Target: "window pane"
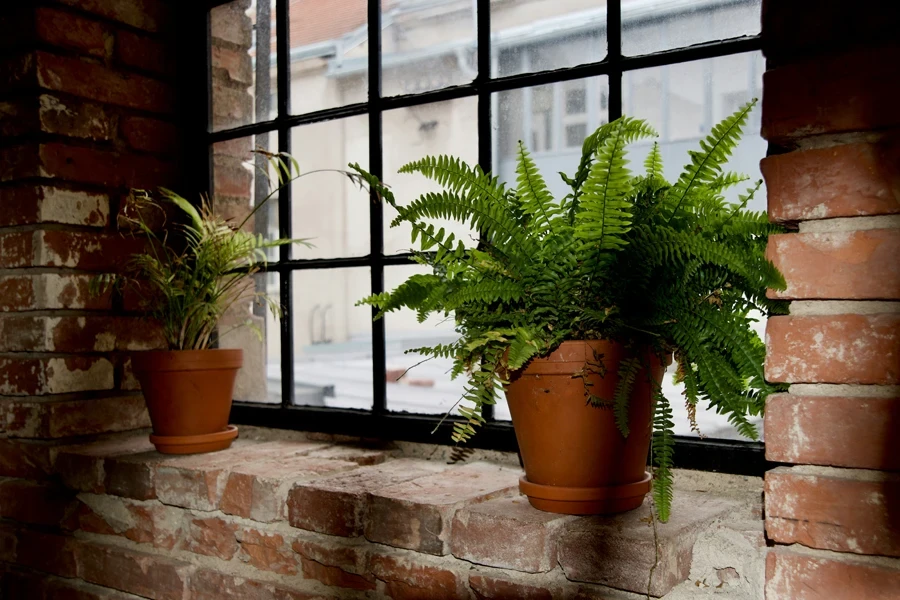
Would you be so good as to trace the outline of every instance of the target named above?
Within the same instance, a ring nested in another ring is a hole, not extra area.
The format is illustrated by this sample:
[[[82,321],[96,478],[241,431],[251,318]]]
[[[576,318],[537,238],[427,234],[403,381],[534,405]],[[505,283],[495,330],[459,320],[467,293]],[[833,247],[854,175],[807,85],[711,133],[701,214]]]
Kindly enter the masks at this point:
[[[368,89],[368,57],[367,2],[363,0],[337,3],[320,2],[311,0],[290,0],[290,49],[291,113],[300,114],[366,101]]]
[[[219,346],[223,348],[242,348],[244,357],[244,364],[238,374],[235,386],[234,398],[240,401],[279,404],[281,400],[281,386],[280,365],[281,355],[280,322],[267,307],[264,302],[251,300],[234,308],[220,323],[220,332],[223,332]],[[279,300],[279,275],[275,273],[259,273],[254,278],[253,286],[250,291],[267,293],[277,304]],[[235,327],[248,321],[252,325]]]
[[[343,119],[323,122],[296,128],[292,131],[292,154],[298,160],[302,176],[292,183],[292,232],[294,238],[308,238],[313,247],[293,246],[292,256],[297,259],[361,256],[369,253],[369,194],[336,170],[346,170],[348,163],[355,162],[366,168],[368,164],[368,123],[366,115]]]
[[[275,45],[274,0],[236,0],[214,8],[210,12],[211,39],[212,121],[213,130],[227,129],[273,118],[276,112],[276,80],[274,68],[276,52]],[[257,59],[261,53],[267,58]]]
[[[463,374],[455,380],[450,379],[451,359],[432,359],[422,362],[426,358],[416,353],[406,353],[409,349],[451,343],[459,337],[452,317],[433,316],[422,323],[418,322],[416,313],[410,310],[402,310],[386,315],[387,406],[390,411],[417,413],[445,413],[462,395],[466,380]],[[405,281],[411,274],[432,272],[429,267],[421,265],[390,266],[385,269],[385,290],[393,290]]]
[[[475,18],[475,2],[418,3],[414,2],[396,2],[383,13],[382,48],[382,92],[384,96],[418,93],[471,82],[477,73]]]
[[[492,3],[491,12],[492,44],[492,75],[504,76],[530,72],[563,68],[603,60],[607,51],[606,28],[606,8],[594,0],[575,0],[564,2],[546,0],[526,1]]]
[[[558,175],[559,171],[570,174],[577,166],[584,137],[607,121],[608,90],[606,76],[550,84],[502,92],[494,95],[494,130],[497,136],[495,144],[495,171],[502,181],[515,184],[516,155],[519,139],[525,142],[551,191],[559,199],[569,192],[569,188]]]
[[[761,0],[721,0],[686,2],[647,2],[643,0],[622,0],[623,40],[623,54],[633,56],[683,47],[710,41],[758,34],[760,30],[761,14]]]
[[[295,404],[301,405],[367,409],[373,407],[371,309],[367,306],[354,306],[358,300],[368,295],[371,288],[369,268],[342,268],[336,269],[293,271],[293,303]]]
[[[397,174],[398,169],[407,163],[429,156],[446,154],[460,158],[473,167],[478,161],[477,102],[475,98],[460,99],[387,111],[383,115],[384,179],[401,205],[408,204],[424,193],[441,191],[440,186],[418,174]],[[406,222],[390,229],[390,222],[398,215],[394,209],[385,204],[384,213],[384,252],[390,254],[409,251],[412,246],[410,225]],[[478,235],[465,225],[453,221],[433,220],[437,228],[444,227],[447,233],[453,232],[464,244],[475,247]]]

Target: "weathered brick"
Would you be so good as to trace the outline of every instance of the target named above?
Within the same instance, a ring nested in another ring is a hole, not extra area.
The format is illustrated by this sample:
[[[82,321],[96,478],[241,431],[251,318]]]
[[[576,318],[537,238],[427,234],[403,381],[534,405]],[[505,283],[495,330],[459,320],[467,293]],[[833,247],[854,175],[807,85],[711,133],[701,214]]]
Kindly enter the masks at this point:
[[[28,186],[0,189],[0,200],[6,208],[0,219],[0,226],[6,226],[48,223],[56,223],[102,227],[108,223],[109,213],[109,196],[102,194],[70,190],[53,186]]]
[[[17,544],[17,531],[9,524],[3,524],[0,528],[0,562],[15,563],[17,552],[16,548]]]
[[[163,456],[153,452],[107,457],[102,464],[105,471],[105,488],[108,493],[130,498],[146,500],[156,498],[155,478],[157,465],[164,460]]]
[[[112,44],[112,37],[103,25],[96,21],[85,18],[70,12],[48,8],[37,8],[35,20],[37,37],[45,43],[103,58],[108,55],[108,51]]]
[[[298,573],[298,557],[292,550],[289,542],[279,533],[247,527],[238,530],[237,534],[240,545],[239,559],[258,569],[269,571],[283,575],[294,575]]]
[[[236,534],[238,526],[233,523],[217,517],[208,518],[191,518],[188,524],[186,549],[194,553],[217,557],[224,560],[231,560],[239,549]]]
[[[212,96],[213,128],[218,129],[234,127],[248,124],[253,121],[254,109],[253,98],[243,89],[237,89],[220,84],[214,80],[212,87]]]
[[[245,10],[236,2],[216,6],[210,11],[211,33],[214,45],[219,40],[225,41],[238,46],[249,48],[252,42],[252,23]]]
[[[438,463],[401,459],[373,467],[368,467],[337,476],[297,484],[290,490],[288,498],[288,518],[292,526],[328,534],[351,537],[361,535],[370,492],[396,484],[440,472],[446,468]]]
[[[146,249],[145,240],[118,235],[56,230],[38,230],[26,232],[13,232],[0,234],[0,267],[5,268],[28,267],[70,267],[91,270],[107,270],[119,267],[132,255]]]
[[[1,479],[0,484],[0,516],[24,523],[53,526],[57,525],[62,521],[73,498],[73,494],[57,484],[48,482],[37,482],[21,479]]]
[[[188,579],[193,568],[187,563],[156,555],[131,550],[117,546],[83,541],[77,547],[78,576],[89,582],[157,600],[184,600],[187,596]]]
[[[326,600],[322,595],[294,590],[268,582],[254,580],[213,571],[206,569],[201,569],[191,576],[191,600]]]
[[[767,322],[766,335],[767,354],[765,368],[767,380],[775,382],[886,384],[900,384],[900,314],[882,314],[866,315],[842,314],[814,316],[784,316],[770,317]]]
[[[25,314],[0,316],[0,352],[48,352],[75,353],[152,350],[163,349],[167,347],[162,331],[155,322],[145,317],[126,317],[94,316],[80,317],[36,316]]]
[[[822,134],[886,128],[900,124],[900,115],[890,99],[900,94],[900,79],[885,76],[884,65],[896,64],[900,58],[900,48],[887,46],[879,48],[867,48],[830,58],[819,58],[789,65],[767,71],[764,75],[763,84],[766,92],[763,96],[762,134],[765,139],[774,142],[783,142],[794,138]]]
[[[340,543],[330,540],[319,542],[303,539],[296,539],[291,546],[299,556],[304,577],[316,580],[331,586],[363,590],[375,589],[375,578],[367,569],[368,554],[364,546],[354,543]]]
[[[39,51],[35,53],[38,84],[44,89],[68,93],[80,97],[105,103],[159,113],[172,113],[175,108],[175,93],[171,85],[161,81],[133,73],[124,73],[93,62],[89,62],[72,57],[65,57]]]
[[[169,76],[174,74],[175,69],[173,57],[169,47],[163,42],[145,35],[123,30],[117,33],[115,45],[115,55],[119,63],[127,67],[135,68],[161,75]]]
[[[54,469],[68,487],[78,491],[98,493],[106,493],[107,488],[105,481],[108,477],[106,461],[113,462],[115,458],[147,452],[154,448],[145,434],[131,434],[93,443],[62,448],[56,453]]]
[[[759,165],[766,182],[769,218],[775,221],[791,221],[867,215],[894,214],[900,210],[900,143],[894,138],[880,143],[855,143],[793,152],[765,157]]]
[[[389,458],[389,451],[360,445],[346,444],[341,444],[311,451],[308,456],[311,458],[326,459],[342,461],[349,461],[361,466],[370,466],[384,463]]]
[[[9,435],[26,438],[56,438],[131,430],[149,427],[150,422],[142,396],[116,396],[112,397],[57,401],[38,399],[31,401],[9,401],[9,408],[19,418],[14,422],[9,424],[6,431]]]
[[[798,547],[785,548],[777,546],[769,551],[766,562],[766,583],[765,596],[767,600],[818,600],[824,598],[835,600],[895,600],[900,586],[900,561],[888,561],[806,550]]]
[[[15,396],[52,394],[96,390],[107,390],[113,388],[113,367],[107,358],[80,356],[64,358],[34,358],[12,357],[0,359],[0,394]]]
[[[242,464],[233,468],[229,474],[219,508],[227,514],[237,515],[262,522],[270,522],[286,518],[286,505],[289,491],[295,482],[300,480],[354,469],[357,465],[353,462],[309,457],[301,455],[291,457],[266,459]],[[309,444],[310,450],[321,445]]]
[[[54,578],[46,578],[41,582],[46,600],[54,599],[61,600],[134,600],[134,596],[110,589],[76,580],[70,580]]]
[[[74,538],[32,530],[20,530],[16,547],[18,564],[47,573],[50,573],[64,577],[75,577],[77,572],[76,555],[78,544]]]
[[[128,117],[122,120],[122,135],[126,142],[134,149],[150,152],[165,154],[176,154],[179,143],[179,135],[178,130],[173,124],[163,121],[142,117]]]
[[[385,582],[385,593],[395,600],[409,600],[427,598],[431,600],[447,600],[468,599],[470,596],[461,577],[457,573],[438,566],[420,562],[406,554],[392,553],[377,554],[372,553],[369,563],[369,570],[378,579]]]
[[[232,47],[226,47],[220,44],[213,44],[211,47],[211,66],[215,69],[221,69],[230,80],[250,86],[253,82],[252,59],[248,52],[248,48],[244,49],[236,49]]]
[[[559,531],[572,517],[539,511],[531,507],[526,498],[521,497],[503,498],[489,501],[458,511],[454,517],[451,531],[450,550],[454,556],[475,563],[495,567],[535,573],[552,570],[557,563],[557,540]]]
[[[88,275],[42,273],[38,274],[0,276],[0,311],[16,311],[54,309],[75,309],[102,310],[110,308],[111,298],[110,293],[95,295],[91,293],[90,284],[92,276]]]
[[[517,488],[519,472],[484,463],[473,463],[441,474],[421,478],[411,482],[401,483],[372,492],[365,528],[365,536],[372,541],[432,554],[443,555],[449,552],[449,538],[451,521],[456,510],[470,504],[509,494]]]
[[[0,437],[0,476],[31,479],[42,479],[48,476],[51,470],[51,453],[54,445],[39,441],[12,439],[5,437]]]
[[[509,600],[513,599],[526,600],[554,600],[554,587],[535,585],[498,577],[473,573],[469,577],[469,584],[478,600]]]
[[[900,431],[895,425],[900,422],[900,398],[803,396],[791,394],[774,394],[767,397],[765,414],[766,458],[771,461],[882,470],[900,470]]]
[[[656,524],[656,542],[648,503],[629,513],[612,517],[596,517],[580,518],[567,525],[560,535],[559,548],[559,562],[567,578],[574,581],[600,584],[641,594],[649,593],[653,596],[662,596],[688,577],[691,566],[693,546],[700,530],[720,515],[736,511],[738,503],[704,493],[677,491],[674,498],[669,522]],[[647,576],[653,570],[652,582]]]
[[[784,299],[900,299],[900,243],[900,229],[876,229],[864,231],[784,234],[770,236],[766,255],[783,274],[787,283],[786,290],[769,290],[769,297]]]
[[[74,98],[61,99],[57,96],[49,94],[43,94],[39,97],[38,120],[42,132],[96,141],[110,141],[115,139],[117,129],[118,117],[116,113],[108,107],[94,103],[81,101]]]
[[[126,24],[139,29],[154,32],[158,31],[165,27],[171,15],[171,9],[166,3],[159,0],[61,0],[62,3]]]
[[[184,511],[153,502],[142,502],[108,495],[80,494],[77,505],[69,514],[63,524],[66,529],[108,535],[119,535],[138,543],[146,543],[165,550],[184,547],[189,543]]]
[[[800,543],[809,547],[844,552],[900,556],[900,525],[891,513],[891,505],[900,495],[900,475],[880,472],[836,469],[821,467],[800,466],[796,467],[780,467],[766,473],[766,528],[769,538],[782,543]]]
[[[158,157],[144,154],[137,154],[51,142],[40,145],[38,155],[40,167],[38,173],[42,176],[71,182],[112,187],[124,187],[146,189],[152,189],[173,184],[177,178],[178,165],[171,161],[164,160]]]

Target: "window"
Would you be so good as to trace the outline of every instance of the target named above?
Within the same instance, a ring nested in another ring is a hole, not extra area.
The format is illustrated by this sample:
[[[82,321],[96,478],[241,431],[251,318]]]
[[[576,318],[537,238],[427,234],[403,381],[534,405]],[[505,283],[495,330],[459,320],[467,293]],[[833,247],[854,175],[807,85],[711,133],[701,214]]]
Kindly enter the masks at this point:
[[[483,0],[351,0],[335,3],[324,0],[211,0],[209,37],[211,80],[209,141],[212,191],[218,205],[243,215],[269,194],[260,160],[250,150],[260,147],[294,154],[305,171],[339,169],[355,161],[386,180],[402,202],[435,188],[428,181],[393,174],[402,164],[429,154],[454,154],[513,182],[515,152],[520,139],[530,148],[556,194],[566,193],[552,173],[572,170],[586,134],[624,113],[648,119],[659,131],[667,168],[676,173],[686,159],[685,152],[721,117],[760,92],[762,67],[758,34],[760,0],[611,0],[603,6],[594,1],[512,0],[500,3]],[[272,290],[286,308],[281,322],[247,308],[264,341],[245,335],[222,342],[245,348],[247,371],[240,382],[234,417],[239,422],[436,442],[448,442],[446,422],[431,436],[442,415],[458,398],[463,382],[449,380],[446,365],[427,363],[398,378],[418,361],[408,349],[454,338],[453,320],[418,322],[414,315],[397,314],[373,323],[370,309],[354,305],[361,296],[391,288],[422,267],[410,259],[408,230],[390,229],[391,211],[335,173],[315,172],[281,191],[276,199],[258,211],[249,225],[265,236],[312,237],[313,248],[283,247],[271,255],[267,273],[258,277],[258,288]],[[760,445],[695,439],[684,420],[678,465],[738,472],[761,472],[764,461]],[[516,442],[503,404],[486,414],[489,424],[472,441],[477,446],[512,449]],[[749,132],[736,154],[734,169],[756,175],[766,146]],[[728,437],[728,425],[708,412],[707,436]],[[462,241],[477,245],[477,235],[456,224],[447,224]],[[725,445],[723,453],[697,452],[711,444]],[[635,147],[630,160],[639,166],[645,148]]]

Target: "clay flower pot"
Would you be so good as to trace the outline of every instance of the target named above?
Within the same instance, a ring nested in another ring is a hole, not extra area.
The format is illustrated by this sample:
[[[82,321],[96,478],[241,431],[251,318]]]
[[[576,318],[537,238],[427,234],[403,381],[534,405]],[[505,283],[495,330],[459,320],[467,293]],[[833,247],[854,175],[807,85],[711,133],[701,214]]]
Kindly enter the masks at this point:
[[[235,378],[243,362],[243,352],[239,349],[208,349],[204,350],[154,351],[135,353],[132,359],[133,369],[141,385],[153,427],[153,434],[149,437],[159,452],[170,454],[189,454],[215,451],[229,447],[238,433],[237,428],[228,424],[232,402]]]
[[[630,435],[625,439],[616,427],[612,408],[593,407],[587,402],[584,379],[579,374],[592,371],[590,363],[596,364],[595,356],[601,356],[606,373],[605,378],[596,373],[588,375],[591,393],[601,398],[612,400],[618,378],[619,363],[627,357],[623,345],[608,341],[566,341],[548,357],[532,359],[523,369],[511,374],[507,398],[526,474],[520,480],[520,489],[536,509],[563,514],[606,514],[627,511],[640,506],[652,483],[646,468],[651,436],[653,390],[643,370],[636,375],[629,410]],[[654,381],[660,383],[664,370],[659,360],[647,352]]]

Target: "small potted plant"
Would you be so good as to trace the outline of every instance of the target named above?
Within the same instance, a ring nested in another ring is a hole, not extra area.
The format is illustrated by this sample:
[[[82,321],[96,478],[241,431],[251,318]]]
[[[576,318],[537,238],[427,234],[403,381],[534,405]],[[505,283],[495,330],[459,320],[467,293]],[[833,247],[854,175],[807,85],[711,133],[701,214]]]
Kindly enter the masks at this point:
[[[401,173],[417,172],[439,183],[445,191],[425,194],[406,206],[397,203],[389,188],[355,165],[350,165],[399,213],[391,225],[410,224],[418,262],[432,268],[430,273],[412,275],[397,289],[362,300],[386,313],[405,307],[424,317],[430,313],[453,315],[460,338],[454,343],[411,350],[427,356],[453,359],[452,375],[469,378],[453,433],[454,441],[466,441],[483,421],[481,410],[505,390],[525,469],[519,488],[537,509],[573,514],[614,513],[639,507],[652,482],[645,469],[652,445],[653,491],[660,520],[667,521],[672,497],[673,427],[670,401],[661,393],[661,376],[674,354],[691,421],[700,401],[724,415],[742,434],[755,439],[757,430],[747,417],[762,413],[766,396],[778,388],[763,380],[764,345],[752,328],[752,310],[767,315],[781,309],[766,297],[766,287],[782,289],[783,278],[765,256],[766,236],[775,229],[763,214],[745,210],[760,181],[735,203],[726,202],[723,191],[748,179],[723,169],[740,136],[754,100],[716,126],[695,152],[675,183],[664,180],[659,147],[654,143],[645,161],[645,173],[634,175],[627,167],[626,148],[632,141],[657,135],[644,121],[624,117],[604,125],[585,139],[581,159],[573,176],[560,175],[572,191],[562,199],[554,199],[525,147],[520,142],[514,188],[451,156],[428,157],[400,168]],[[452,234],[427,223],[427,219],[454,219],[481,232],[479,247],[468,248]]]
[[[233,307],[254,302],[264,302],[277,318],[281,307],[264,292],[256,289],[253,277],[265,266],[267,249],[286,244],[306,244],[305,240],[285,239],[265,240],[262,235],[244,231],[243,226],[280,188],[301,176],[296,162],[290,156],[257,151],[266,156],[272,169],[278,174],[278,186],[239,223],[235,224],[216,216],[207,200],[203,198],[198,208],[171,190],[160,189],[161,203],[155,202],[147,192],[134,192],[129,205],[133,214],[126,216],[135,231],[147,238],[147,252],[132,255],[121,273],[105,275],[98,279],[94,289],[128,288],[138,295],[149,316],[159,323],[168,346],[168,350],[137,352],[132,357],[133,370],[141,385],[153,428],[151,440],[161,453],[184,454],[214,451],[229,447],[238,432],[236,427],[228,424],[236,375],[243,362],[243,350],[217,348],[220,320]],[[174,209],[177,224],[160,233],[148,223],[153,219],[170,211]],[[248,319],[235,326],[253,326]]]

